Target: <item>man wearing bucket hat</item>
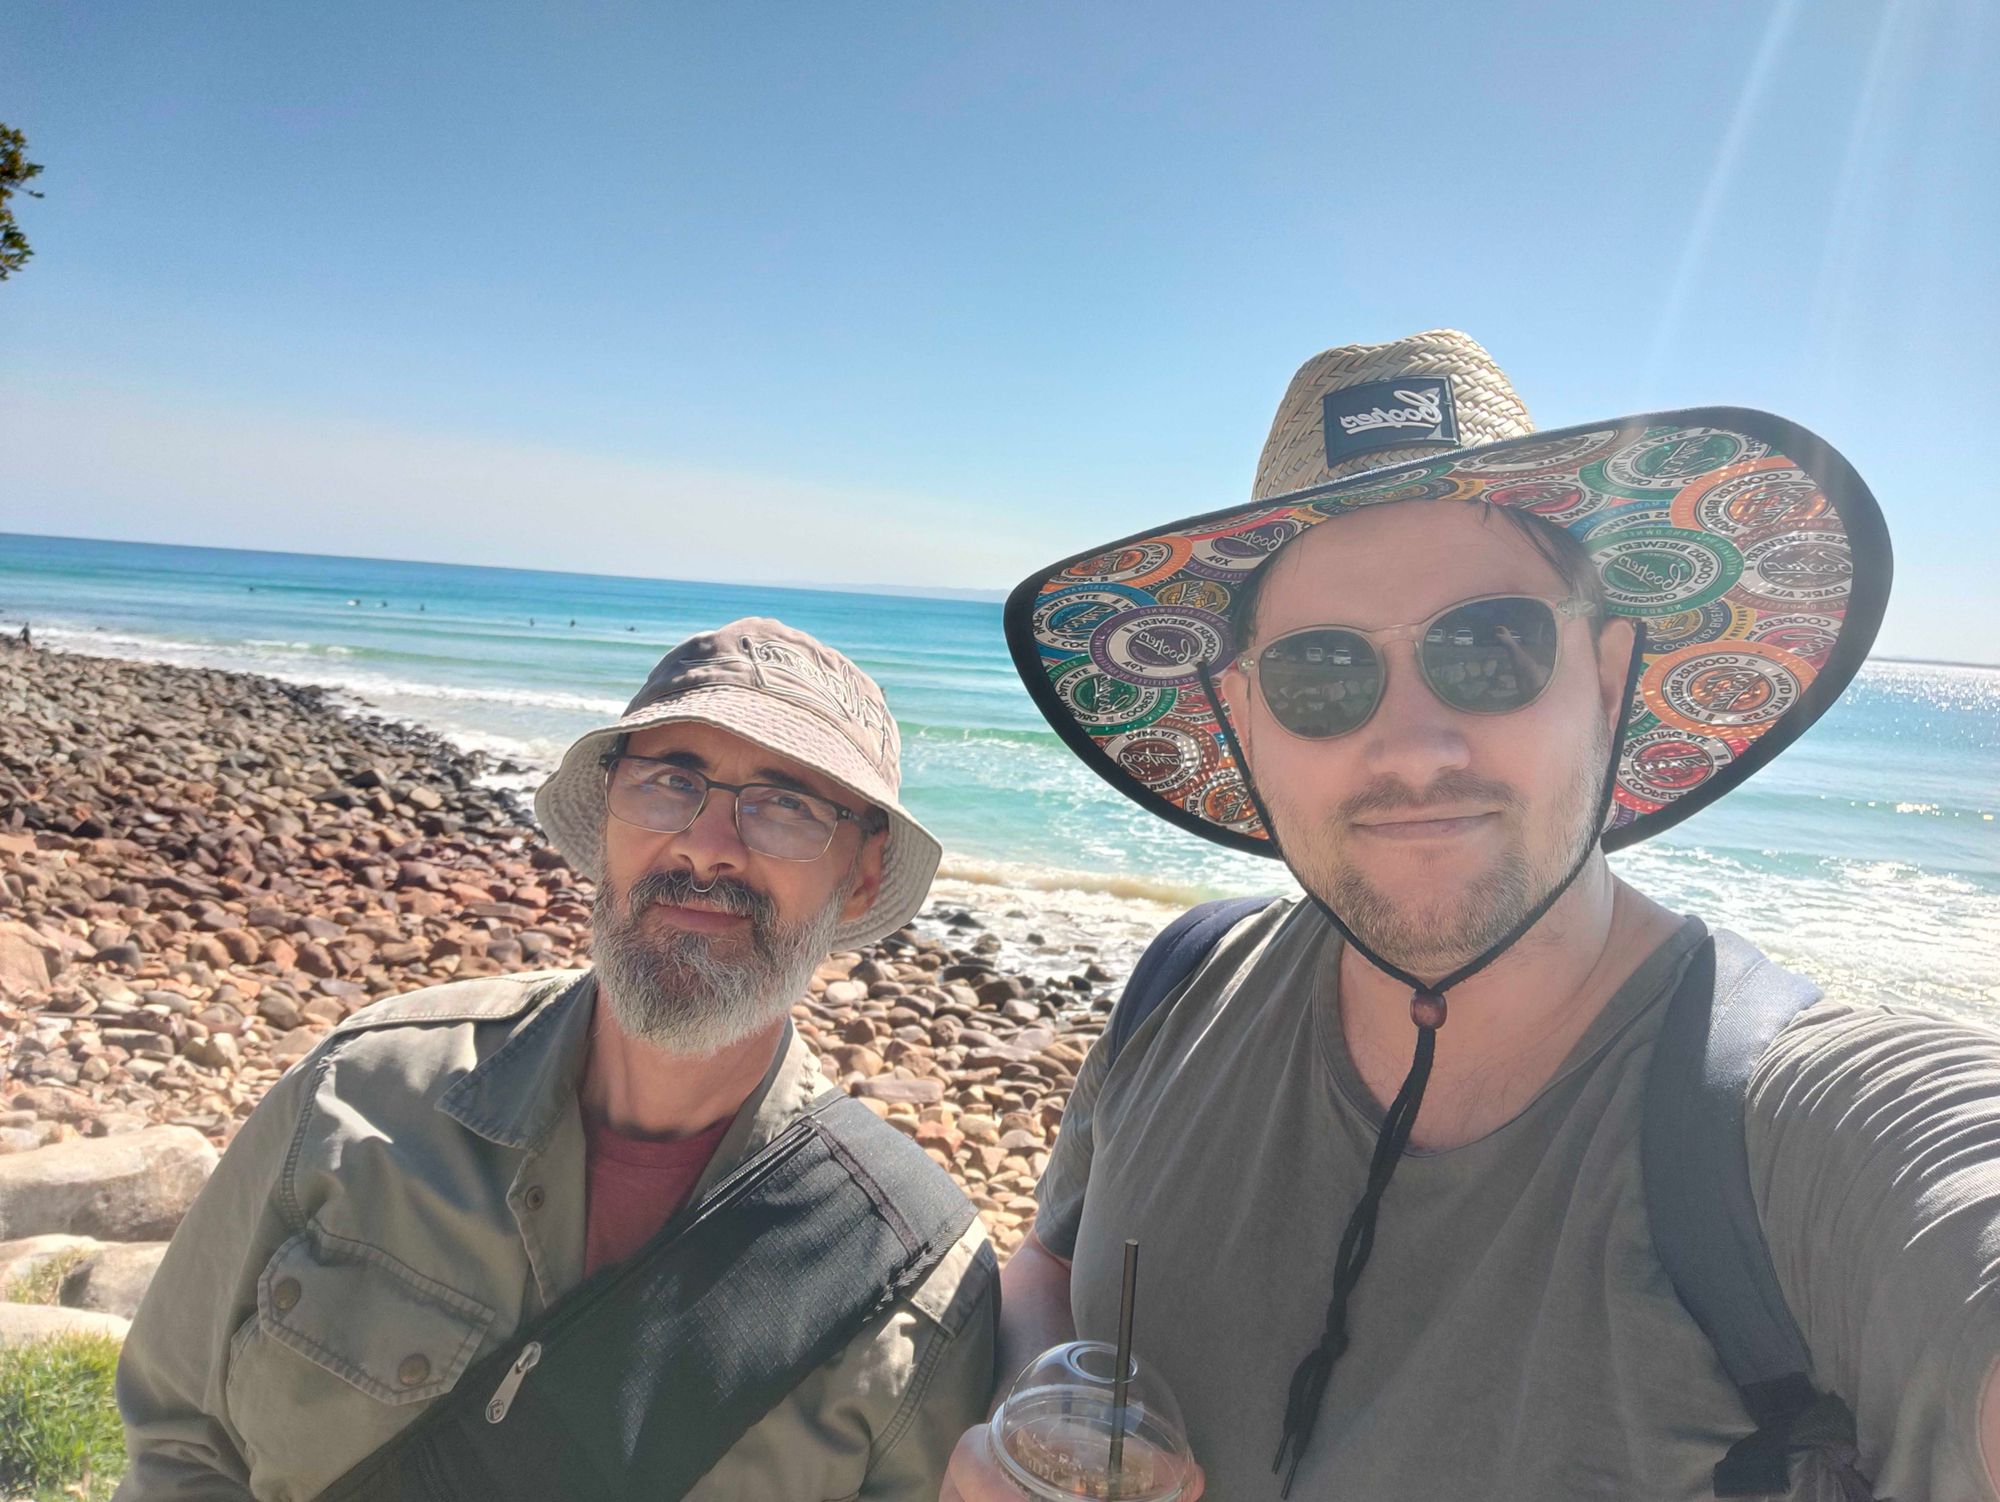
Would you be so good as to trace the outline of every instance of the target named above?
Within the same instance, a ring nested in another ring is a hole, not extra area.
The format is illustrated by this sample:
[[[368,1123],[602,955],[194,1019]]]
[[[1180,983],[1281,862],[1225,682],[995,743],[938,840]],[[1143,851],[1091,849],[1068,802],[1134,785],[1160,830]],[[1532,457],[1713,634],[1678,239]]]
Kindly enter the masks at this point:
[[[1825,997],[1733,935],[1667,912],[1612,874],[1604,856],[1673,824],[1743,781],[1823,713],[1860,666],[1887,600],[1889,543],[1868,489],[1830,447],[1790,422],[1733,408],[1652,414],[1537,435],[1499,368],[1465,335],[1442,331],[1320,355],[1293,380],[1262,458],[1252,503],[1148,531],[1038,572],[1008,602],[1009,645],[1033,696],[1065,741],[1120,790],[1185,830],[1286,862],[1306,896],[1197,908],[1155,941],[1080,1074],[1040,1191],[1036,1234],[1007,1270],[1000,1377],[1059,1338],[1111,1338],[1128,1236],[1146,1256],[1132,1349],[1179,1398],[1211,1496],[1380,1499],[1621,1497],[1992,1498],[2000,1443],[2000,1038],[1967,1025]],[[1006,1495],[982,1428],[961,1442],[943,1496],[978,1500]]]
[[[120,1498],[772,1498],[934,1496],[952,1441],[983,1407],[991,1375],[997,1282],[993,1255],[968,1201],[912,1143],[824,1081],[788,1013],[829,951],[866,946],[906,925],[926,898],[939,846],[899,803],[899,735],[877,686],[842,655],[775,621],[750,618],[692,638],[663,658],[621,718],[578,739],[535,799],[541,823],[577,871],[597,882],[594,970],[469,979],[364,1008],[290,1071],[251,1115],[176,1236],[132,1326],[117,1383],[131,1463]]]

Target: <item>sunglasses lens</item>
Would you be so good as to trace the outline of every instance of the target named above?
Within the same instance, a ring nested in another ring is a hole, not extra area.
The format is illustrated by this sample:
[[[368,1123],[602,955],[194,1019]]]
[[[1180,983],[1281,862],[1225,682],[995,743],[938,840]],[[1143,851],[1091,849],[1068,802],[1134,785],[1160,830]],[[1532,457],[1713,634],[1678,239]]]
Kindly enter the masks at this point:
[[[1469,602],[1446,613],[1429,625],[1419,646],[1420,661],[1431,687],[1446,704],[1467,713],[1503,713],[1524,707],[1540,695],[1552,675],[1556,659],[1559,624],[1549,604],[1532,598],[1510,597]]]
[[[1257,680],[1266,703],[1275,720],[1291,734],[1305,738],[1322,739],[1343,735],[1360,727],[1371,716],[1381,695],[1383,679],[1380,657],[1366,638],[1336,627],[1299,632],[1271,643],[1257,658]]]

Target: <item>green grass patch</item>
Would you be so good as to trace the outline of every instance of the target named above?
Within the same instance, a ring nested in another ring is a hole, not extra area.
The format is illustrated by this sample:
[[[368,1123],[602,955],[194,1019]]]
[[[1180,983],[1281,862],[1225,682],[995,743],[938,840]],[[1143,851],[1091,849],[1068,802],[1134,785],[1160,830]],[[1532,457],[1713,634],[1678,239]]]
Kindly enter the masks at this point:
[[[40,1502],[100,1502],[109,1498],[124,1467],[123,1432],[115,1402],[114,1379],[120,1344],[113,1336],[80,1334],[61,1336],[0,1351],[0,1496],[28,1495]]]
[[[88,1258],[85,1250],[73,1247],[56,1253],[37,1263],[28,1271],[0,1288],[0,1302],[7,1302],[54,1306],[59,1304],[62,1285],[72,1271]]]

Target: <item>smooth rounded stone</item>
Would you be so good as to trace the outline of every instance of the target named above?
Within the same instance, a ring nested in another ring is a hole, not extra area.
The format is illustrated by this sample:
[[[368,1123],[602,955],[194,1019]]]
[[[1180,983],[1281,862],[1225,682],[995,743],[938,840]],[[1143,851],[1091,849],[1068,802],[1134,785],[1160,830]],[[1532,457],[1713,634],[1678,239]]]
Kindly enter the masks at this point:
[[[855,1044],[842,1044],[831,1049],[827,1056],[834,1061],[841,1075],[854,1074],[871,1077],[881,1074],[886,1067],[884,1057],[865,1045]]]
[[[193,1063],[217,1070],[231,1070],[240,1062],[240,1049],[234,1037],[223,1031],[195,1040],[185,1050],[186,1056]]]
[[[1023,994],[1024,987],[1018,978],[1011,976],[997,976],[980,983],[974,989],[974,995],[980,1006],[995,1007],[1018,998]]]
[[[92,1236],[113,1241],[156,1240],[170,1237],[217,1163],[217,1152],[200,1133],[187,1128],[170,1126],[43,1147],[29,1152],[0,1157],[0,1236],[11,1238],[52,1233]]]
[[[992,1116],[976,1113],[968,1113],[960,1118],[959,1125],[967,1140],[984,1145],[997,1145],[1000,1139],[998,1123]]]
[[[192,1017],[197,1009],[194,999],[179,992],[163,990],[149,990],[142,995],[143,1002],[150,1006],[164,1007],[170,1014]]]
[[[303,1009],[298,1001],[275,990],[267,990],[258,999],[257,1014],[279,1029],[288,1031],[299,1026],[303,1018]]]
[[[93,958],[97,963],[115,965],[136,971],[145,964],[145,956],[137,944],[127,941],[109,946],[96,952]]]
[[[66,1276],[61,1287],[60,1302],[64,1307],[96,1311],[132,1319],[169,1246],[166,1241],[105,1244]]]
[[[936,1079],[901,1079],[893,1077],[879,1077],[858,1082],[850,1092],[857,1096],[893,1103],[932,1104],[944,1100],[945,1083]]]
[[[256,935],[241,927],[230,927],[218,931],[213,939],[221,945],[232,962],[245,965],[255,965],[262,957],[262,944]]]
[[[0,1348],[26,1345],[60,1336],[88,1334],[106,1335],[122,1342],[129,1329],[130,1321],[114,1314],[55,1306],[0,1303]]]
[[[868,999],[869,988],[867,984],[857,980],[836,980],[828,983],[823,994],[824,999],[830,1006],[843,1007],[856,1005]]]
[[[285,1033],[270,1046],[269,1055],[271,1061],[281,1067],[288,1066],[309,1053],[326,1035],[327,1029],[315,1024],[302,1023]]]
[[[92,928],[89,939],[94,951],[101,952],[114,946],[123,944],[131,940],[133,936],[131,928],[121,923],[103,923]]]
[[[26,1277],[42,1264],[60,1257],[93,1254],[107,1244],[94,1238],[62,1234],[43,1234],[0,1243],[0,1296],[4,1296],[11,1286]]]

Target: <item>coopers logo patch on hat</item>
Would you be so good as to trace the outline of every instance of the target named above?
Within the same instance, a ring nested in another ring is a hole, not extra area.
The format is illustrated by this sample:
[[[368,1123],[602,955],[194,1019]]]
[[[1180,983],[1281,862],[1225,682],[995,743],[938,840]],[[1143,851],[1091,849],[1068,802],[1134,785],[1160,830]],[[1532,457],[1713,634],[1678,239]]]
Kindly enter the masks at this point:
[[[1325,444],[1328,468],[1377,450],[1415,446],[1460,447],[1459,429],[1449,376],[1410,376],[1354,385],[1328,392],[1323,399]]]

